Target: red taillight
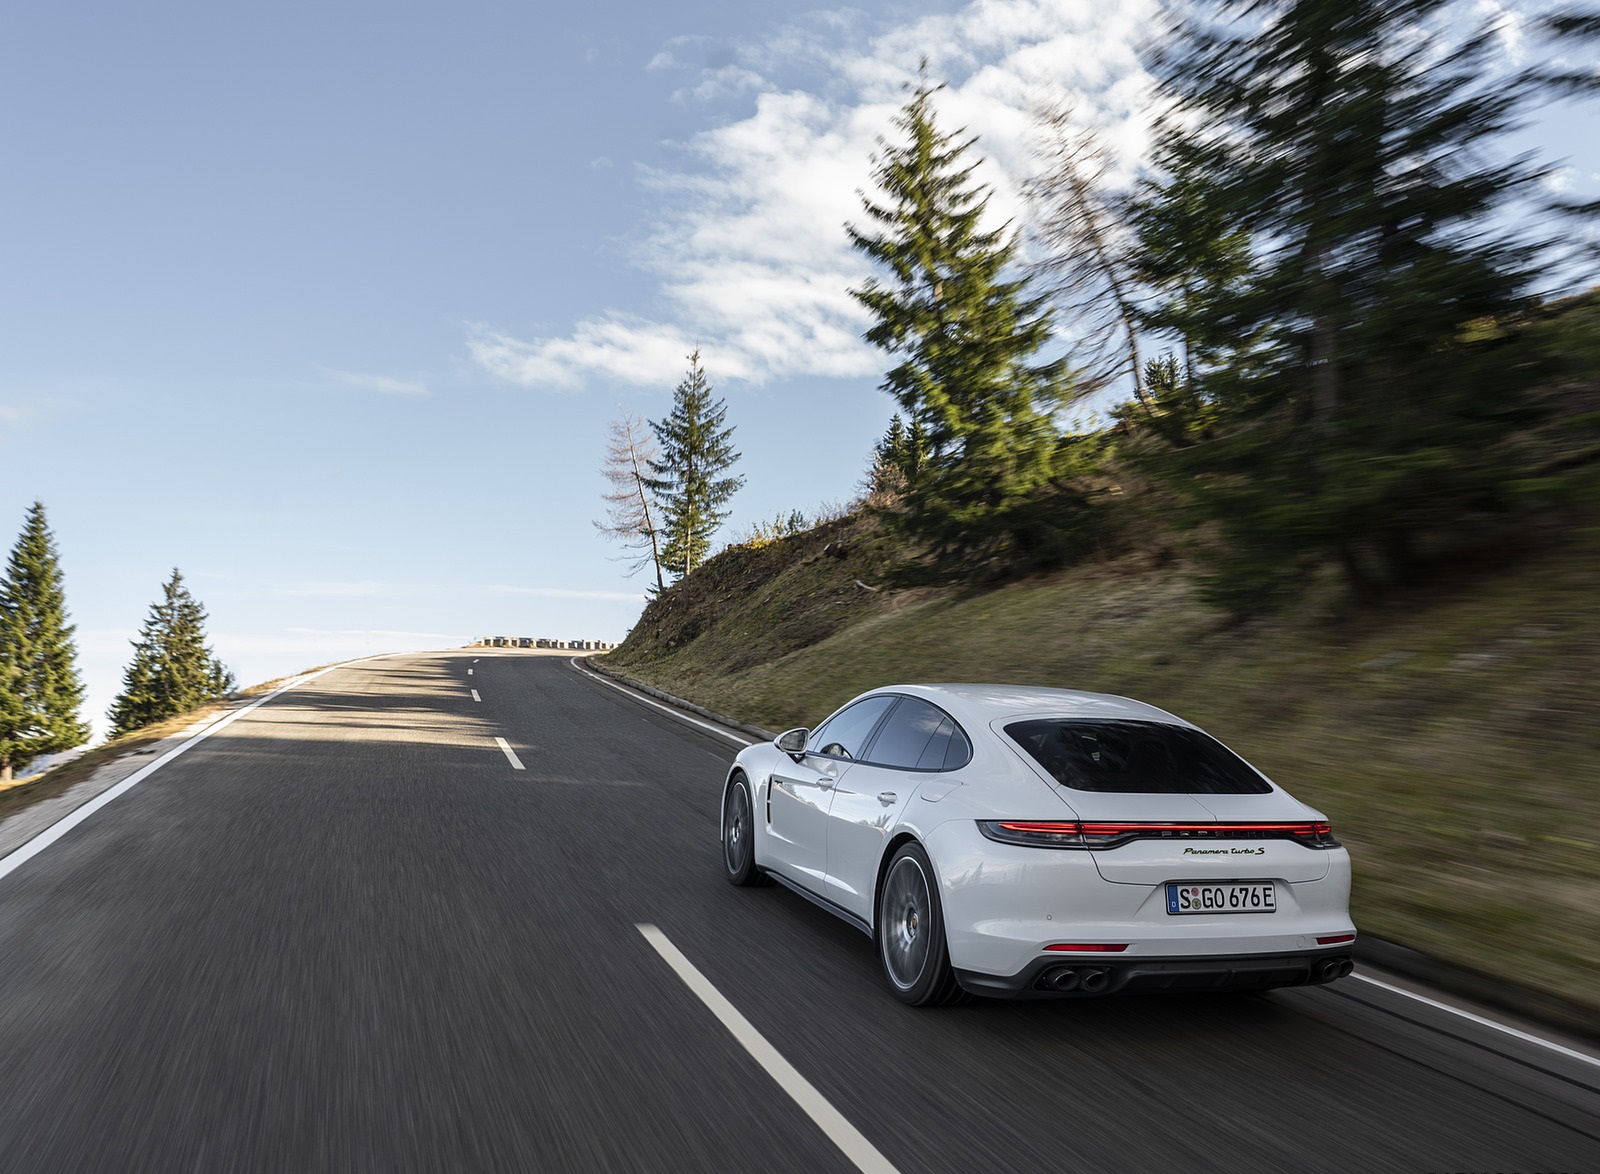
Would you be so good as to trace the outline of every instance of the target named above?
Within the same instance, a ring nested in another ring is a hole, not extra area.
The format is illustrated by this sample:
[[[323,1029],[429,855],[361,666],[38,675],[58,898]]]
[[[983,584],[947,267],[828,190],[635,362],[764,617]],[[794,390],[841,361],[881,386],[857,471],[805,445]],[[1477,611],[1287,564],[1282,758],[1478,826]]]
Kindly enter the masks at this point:
[[[1317,821],[1307,825],[1301,825],[1307,830],[1296,833],[1296,838],[1310,847],[1319,848],[1331,848],[1339,846],[1338,842],[1333,836],[1330,823],[1323,821]]]
[[[1081,823],[1076,822],[1044,821],[978,821],[979,829],[986,837],[1000,842],[1038,847],[1085,849]]]
[[[1356,933],[1345,933],[1336,935],[1322,936],[1318,936],[1316,940],[1318,945],[1331,945],[1345,943],[1353,941],[1356,937]]]
[[[1119,953],[1124,951],[1128,948],[1127,944],[1052,944],[1045,947],[1045,951],[1074,952],[1096,952]]]
[[[1134,840],[1157,839],[1226,840],[1231,839],[1289,839],[1313,849],[1331,849],[1339,846],[1327,822],[1178,823],[1174,822],[1036,821],[1003,820],[999,821],[978,821],[979,830],[988,838],[1002,842],[1029,846],[1096,850],[1116,847]]]

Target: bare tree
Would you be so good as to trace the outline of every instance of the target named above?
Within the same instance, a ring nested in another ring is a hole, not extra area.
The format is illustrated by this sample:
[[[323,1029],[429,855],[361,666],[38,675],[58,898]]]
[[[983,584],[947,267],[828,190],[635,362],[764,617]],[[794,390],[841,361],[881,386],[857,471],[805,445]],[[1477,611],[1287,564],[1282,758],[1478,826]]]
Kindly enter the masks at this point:
[[[1077,332],[1082,350],[1079,386],[1090,392],[1104,388],[1126,373],[1132,380],[1135,397],[1146,409],[1150,405],[1139,348],[1134,273],[1135,252],[1124,201],[1107,183],[1110,158],[1090,127],[1077,122],[1072,102],[1059,98],[1035,107],[1036,151],[1043,169],[1023,186],[1035,210],[1035,232],[1049,254],[1036,267],[1049,284],[1054,301]]]
[[[654,568],[657,592],[665,589],[661,559],[660,534],[656,521],[657,505],[647,485],[651,461],[659,459],[659,450],[644,417],[625,412],[611,422],[602,473],[612,489],[601,496],[607,504],[606,520],[593,523],[600,532],[613,540],[621,542],[631,562],[628,571],[630,576],[646,566]]]

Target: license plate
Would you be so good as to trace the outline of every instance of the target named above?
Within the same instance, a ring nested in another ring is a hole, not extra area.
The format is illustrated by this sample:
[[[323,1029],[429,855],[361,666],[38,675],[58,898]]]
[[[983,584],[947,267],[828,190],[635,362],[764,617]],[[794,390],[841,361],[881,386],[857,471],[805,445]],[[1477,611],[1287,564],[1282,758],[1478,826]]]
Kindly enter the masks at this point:
[[[1167,885],[1167,912],[1171,915],[1243,913],[1271,913],[1275,911],[1275,889],[1271,882],[1258,883],[1233,883],[1211,884],[1171,883]]]

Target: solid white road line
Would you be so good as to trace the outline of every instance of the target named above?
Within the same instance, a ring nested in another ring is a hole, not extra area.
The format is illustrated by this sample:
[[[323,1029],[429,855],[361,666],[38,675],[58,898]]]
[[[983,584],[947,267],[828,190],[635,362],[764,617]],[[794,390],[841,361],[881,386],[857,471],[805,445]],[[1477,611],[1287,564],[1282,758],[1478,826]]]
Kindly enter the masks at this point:
[[[1380,988],[1412,999],[1523,1041],[1593,1066],[1600,1067],[1600,1058],[1573,1049],[1462,1009],[1356,972],[1353,977]]]
[[[471,690],[472,699],[476,702],[481,702],[481,698],[477,690]]]
[[[636,928],[689,988],[723,1024],[740,1044],[858,1168],[866,1174],[897,1174],[894,1166],[802,1075],[753,1026],[675,946],[657,926],[637,923]]]
[[[494,740],[505,755],[513,769],[521,771],[526,769],[523,764],[504,738],[497,736]]]
[[[221,718],[87,803],[79,807],[0,860],[0,877],[4,877],[57,841],[80,824],[136,786],[172,760],[239,719],[296,687],[337,669],[397,654],[384,654],[334,665],[294,678],[273,692]]]
[[[744,746],[754,745],[752,740],[731,733],[712,724],[692,717],[675,708],[657,702],[644,695],[620,685],[602,676],[580,666],[576,658],[569,662],[572,666],[590,679],[608,686],[635,700],[639,701],[665,712],[677,719],[702,728],[712,733]]]

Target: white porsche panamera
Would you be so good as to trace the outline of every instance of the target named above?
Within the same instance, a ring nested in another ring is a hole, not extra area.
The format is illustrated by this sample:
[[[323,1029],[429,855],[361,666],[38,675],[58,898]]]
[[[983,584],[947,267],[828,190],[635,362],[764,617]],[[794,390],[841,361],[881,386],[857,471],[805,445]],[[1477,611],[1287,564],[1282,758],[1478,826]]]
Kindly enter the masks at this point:
[[[912,1005],[946,1003],[967,992],[1008,998],[1186,990],[1260,989],[1331,981],[1350,973],[1355,930],[1349,916],[1350,861],[1322,814],[1302,804],[1202,730],[1166,712],[1128,698],[1063,690],[990,685],[902,685],[873,690],[854,699],[813,730],[796,729],[742,751],[725,779],[720,833],[726,874],[736,886],[775,880],[871,935],[892,993]]]

